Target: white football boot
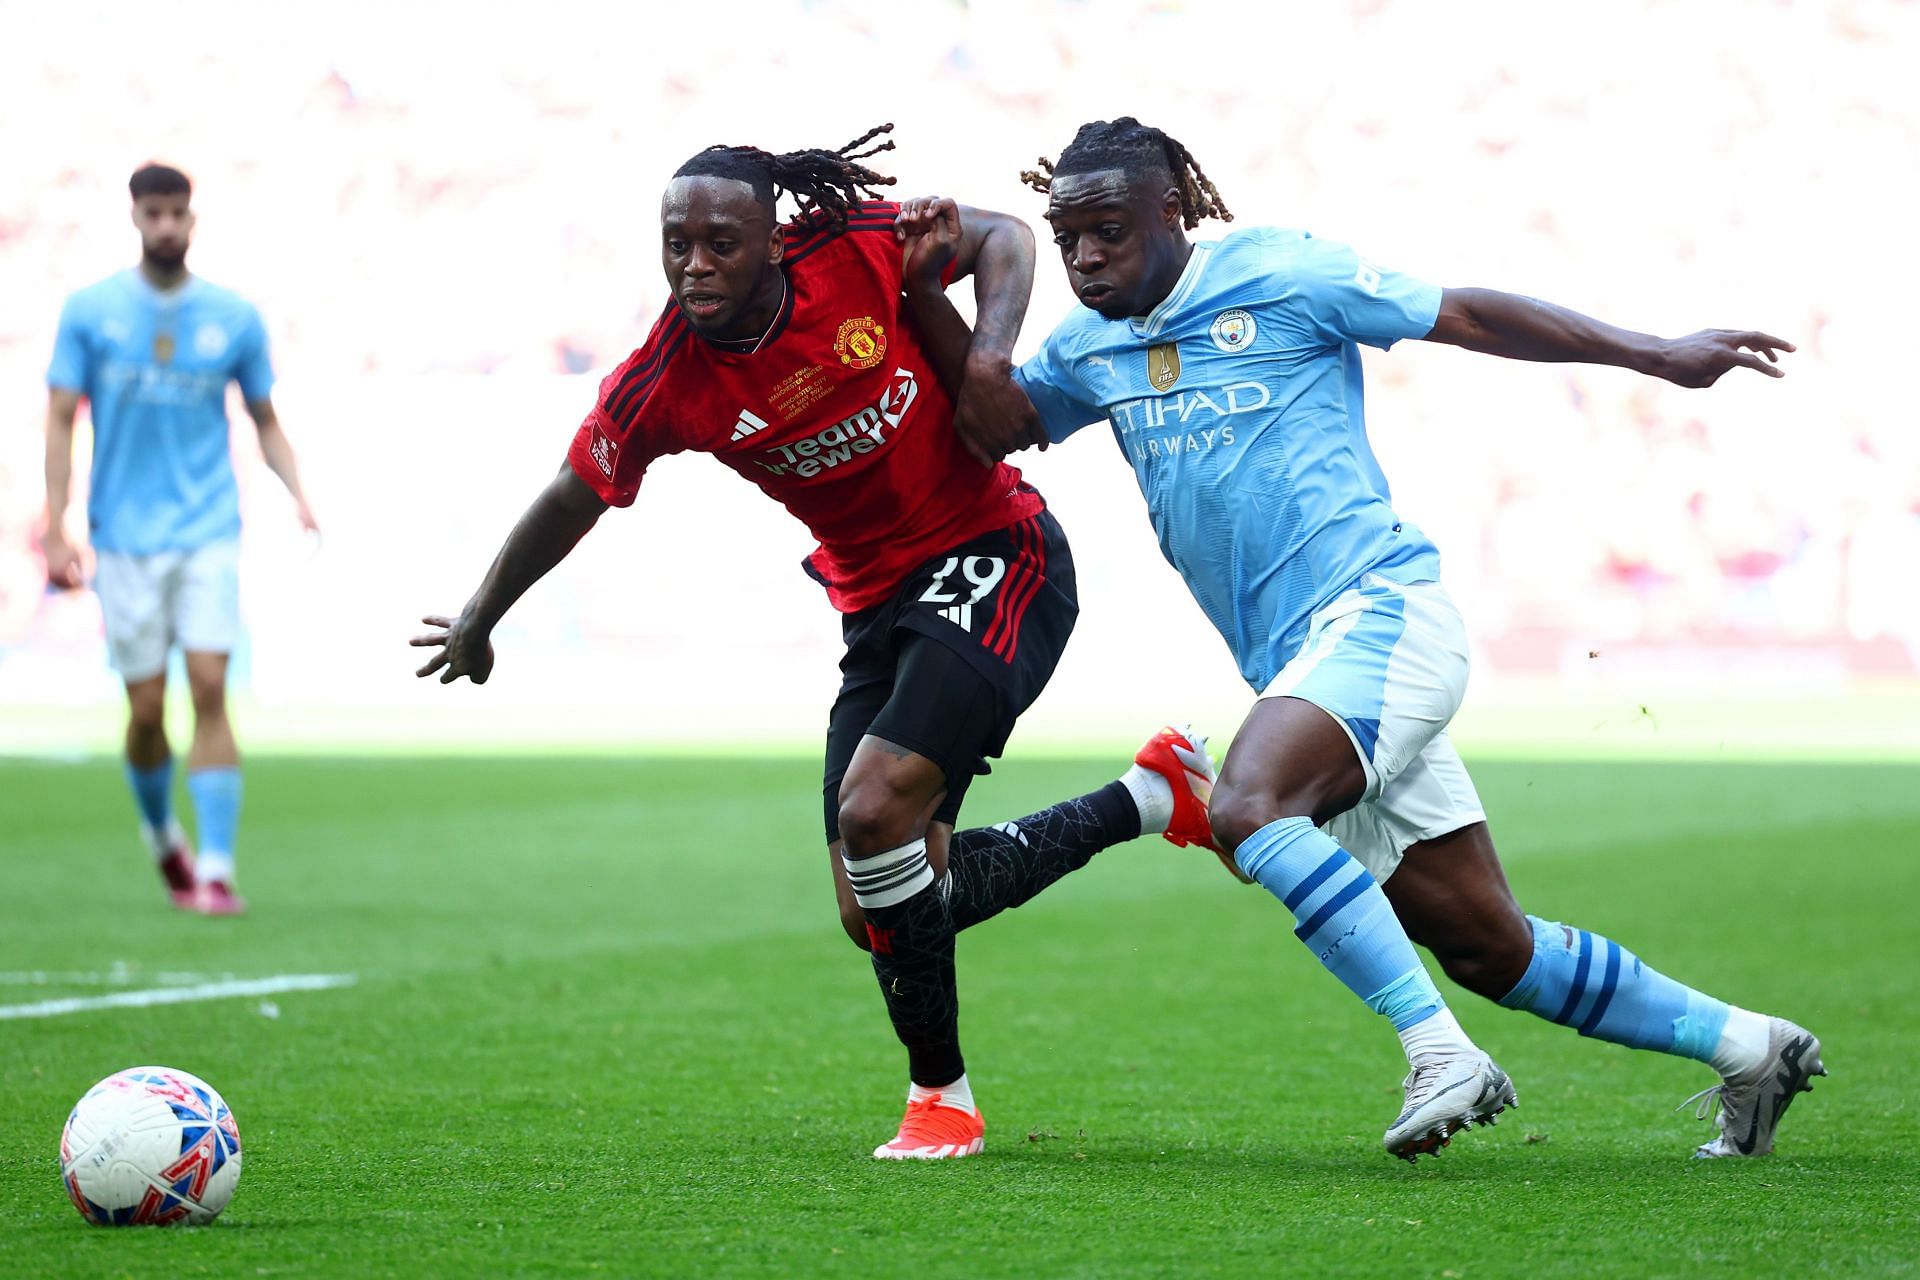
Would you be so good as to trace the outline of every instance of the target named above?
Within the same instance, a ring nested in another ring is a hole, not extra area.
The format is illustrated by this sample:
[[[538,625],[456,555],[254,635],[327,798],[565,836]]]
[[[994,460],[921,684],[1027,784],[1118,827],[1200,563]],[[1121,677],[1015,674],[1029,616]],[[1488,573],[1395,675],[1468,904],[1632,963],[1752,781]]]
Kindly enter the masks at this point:
[[[1404,1081],[1405,1097],[1403,1109],[1382,1138],[1388,1153],[1415,1163],[1420,1154],[1438,1154],[1454,1135],[1479,1123],[1494,1124],[1500,1111],[1519,1104],[1512,1084],[1504,1072],[1483,1052],[1425,1059],[1416,1065]]]
[[[1811,1077],[1828,1075],[1821,1059],[1821,1042],[1811,1033],[1784,1018],[1770,1017],[1768,1052],[1754,1068],[1731,1076],[1686,1100],[1676,1111],[1698,1101],[1697,1118],[1715,1120],[1719,1133],[1696,1150],[1693,1158],[1751,1157],[1768,1154],[1772,1149],[1776,1127],[1796,1094],[1811,1091]]]

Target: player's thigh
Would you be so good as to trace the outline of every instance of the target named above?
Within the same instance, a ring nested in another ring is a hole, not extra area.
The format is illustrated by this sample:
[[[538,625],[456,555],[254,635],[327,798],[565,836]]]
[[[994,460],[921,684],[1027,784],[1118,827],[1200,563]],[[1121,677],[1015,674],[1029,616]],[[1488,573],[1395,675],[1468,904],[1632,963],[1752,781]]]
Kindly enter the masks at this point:
[[[830,848],[837,849],[840,839],[839,813],[842,785],[855,754],[874,719],[892,694],[898,660],[887,610],[881,607],[844,617],[843,627],[847,648],[841,660],[842,683],[829,714],[824,753],[822,792],[825,835]]]
[[[241,632],[238,578],[239,548],[237,539],[220,539],[185,553],[176,576],[170,604],[170,627],[179,645],[189,653],[227,656],[237,647]]]
[[[1322,708],[1299,698],[1279,697],[1258,700],[1227,750],[1211,799],[1212,828],[1222,848],[1234,849],[1257,829],[1279,819],[1305,816],[1317,822],[1356,803],[1364,789],[1367,775],[1343,727]]]
[[[96,555],[94,588],[102,610],[110,664],[130,687],[165,674],[171,634],[169,613],[170,577],[177,568],[177,556],[170,554],[138,556],[102,549]]]
[[[988,760],[1002,751],[1017,714],[1003,690],[968,657],[940,640],[910,629],[897,631],[900,655],[895,682],[888,698],[868,726],[867,735],[856,750],[841,790],[843,832],[851,809],[865,797],[870,808],[876,796],[912,813],[916,829],[934,821],[952,825],[974,777],[989,771]]]
[[[877,736],[876,725],[893,702],[925,699],[927,682],[939,678],[908,662],[903,641],[913,637],[893,628],[893,610],[882,608],[847,617],[844,624],[848,647],[841,664],[843,684],[829,717],[823,784],[824,819],[829,847],[835,850],[850,841],[862,856],[916,838],[926,827],[945,790],[943,768],[914,745]],[[914,735],[914,728],[895,717],[893,732],[903,739]]]
[[[1061,526],[1048,511],[973,539],[927,562],[908,578],[888,606],[896,657],[896,676],[893,691],[869,732],[936,762],[945,778],[945,794],[933,814],[933,821],[953,825],[973,778],[989,771],[989,761],[1002,753],[1018,718],[1040,694],[1056,668],[1078,617],[1077,581],[1070,547]]]
[[[1301,650],[1262,692],[1262,700],[1297,698],[1321,708],[1343,730],[1366,776],[1362,800],[1373,799],[1445,729],[1463,699],[1469,668],[1465,623],[1438,583],[1398,584],[1373,576],[1316,614]]]

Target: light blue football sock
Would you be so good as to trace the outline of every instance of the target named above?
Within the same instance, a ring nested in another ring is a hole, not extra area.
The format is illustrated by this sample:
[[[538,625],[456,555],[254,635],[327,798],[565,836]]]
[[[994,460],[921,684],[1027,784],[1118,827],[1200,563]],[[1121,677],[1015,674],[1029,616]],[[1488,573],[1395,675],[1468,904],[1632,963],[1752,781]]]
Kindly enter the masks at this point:
[[[125,774],[143,821],[156,831],[163,833],[172,815],[171,792],[174,775],[174,762],[170,758],[159,765],[144,769],[127,762],[125,766]]]
[[[242,795],[241,770],[237,767],[216,767],[189,771],[187,784],[195,809],[199,850],[197,867],[204,878],[232,880],[234,846]]]
[[[1666,977],[1612,940],[1571,927],[1529,916],[1534,936],[1534,955],[1524,976],[1499,1003],[1578,1029],[1580,1035],[1711,1063],[1729,1016],[1729,1005]]]
[[[1363,866],[1306,817],[1276,820],[1252,834],[1234,852],[1239,867],[1281,901],[1297,920],[1296,933],[1323,965],[1376,1012],[1388,1017],[1397,1031],[1405,1031],[1446,1007],[1380,888]]]

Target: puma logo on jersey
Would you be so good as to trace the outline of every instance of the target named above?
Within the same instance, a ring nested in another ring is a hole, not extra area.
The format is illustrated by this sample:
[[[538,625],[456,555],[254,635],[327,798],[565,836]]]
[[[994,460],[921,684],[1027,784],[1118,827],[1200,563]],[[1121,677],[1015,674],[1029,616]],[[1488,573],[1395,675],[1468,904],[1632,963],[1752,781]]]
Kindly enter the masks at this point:
[[[917,398],[917,380],[912,371],[898,367],[875,403],[808,438],[767,450],[765,457],[753,461],[771,474],[810,478],[886,445]]]
[[[737,442],[763,429],[768,425],[766,421],[758,417],[750,411],[743,409],[740,413],[730,439]]]
[[[1084,366],[1092,366],[1096,364],[1104,366],[1108,377],[1113,378],[1118,376],[1113,356],[1089,355],[1083,361]]]

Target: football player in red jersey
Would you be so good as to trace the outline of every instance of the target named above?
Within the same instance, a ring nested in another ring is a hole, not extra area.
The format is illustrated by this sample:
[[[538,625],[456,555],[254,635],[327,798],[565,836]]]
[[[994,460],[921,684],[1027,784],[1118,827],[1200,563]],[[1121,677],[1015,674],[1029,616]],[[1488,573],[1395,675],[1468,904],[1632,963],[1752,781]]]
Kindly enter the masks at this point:
[[[1073,562],[1061,528],[1017,470],[986,456],[1041,441],[1035,413],[1008,381],[1011,351],[1030,295],[1035,245],[1024,223],[1007,215],[967,208],[957,249],[924,234],[951,202],[872,199],[889,179],[857,162],[892,143],[860,150],[892,126],[882,126],[840,149],[773,154],[750,147],[708,147],[679,167],[661,200],[662,258],[672,297],[643,346],[606,377],[561,469],[515,526],[475,594],[457,617],[431,615],[413,645],[438,649],[417,674],[484,683],[494,666],[489,633],[520,595],[571,550],[609,505],[630,505],[653,458],[690,449],[712,454],[802,519],[820,542],[806,564],[844,618],[843,682],[829,719],[823,787],[826,831],[843,926],[870,955],[897,1035],[908,1051],[910,1088],[905,1119],[876,1158],[951,1158],[979,1152],[984,1131],[959,1050],[954,933],[1019,904],[1108,846],[1156,830],[1181,843],[1205,840],[1212,769],[1203,740],[1170,729],[1154,735],[1121,780],[1013,823],[955,833],[953,825],[969,782],[1003,749],[1014,722],[1050,678],[1077,616]],[[978,317],[950,395],[929,360],[902,294],[907,279],[946,283],[974,277]],[[954,425],[958,415],[982,443],[971,457]],[[797,198],[798,217],[777,219],[778,194]]]

